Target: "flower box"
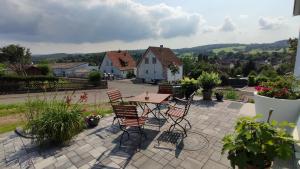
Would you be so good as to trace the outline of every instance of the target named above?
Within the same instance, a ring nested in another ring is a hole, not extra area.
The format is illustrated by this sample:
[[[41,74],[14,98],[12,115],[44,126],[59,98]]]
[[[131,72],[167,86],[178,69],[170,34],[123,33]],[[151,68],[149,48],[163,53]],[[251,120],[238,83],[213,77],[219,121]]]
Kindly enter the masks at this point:
[[[263,116],[262,121],[267,121],[270,109],[274,110],[270,119],[271,120],[275,120],[279,122],[286,121],[295,123],[298,119],[299,114],[300,110],[300,99],[293,100],[285,99],[280,99],[268,97],[260,95],[255,92],[254,95],[255,104],[255,108],[256,114],[262,114]]]

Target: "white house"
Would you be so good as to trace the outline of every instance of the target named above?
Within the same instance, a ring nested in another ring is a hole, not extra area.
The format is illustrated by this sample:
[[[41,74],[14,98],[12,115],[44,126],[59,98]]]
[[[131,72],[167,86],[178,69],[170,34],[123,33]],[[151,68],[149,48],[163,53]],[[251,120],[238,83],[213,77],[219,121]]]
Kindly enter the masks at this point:
[[[72,62],[70,63],[59,63],[51,64],[50,66],[53,71],[53,73],[55,76],[62,77],[76,77],[80,78],[87,77],[90,71],[94,70],[97,71],[97,67],[93,66],[89,66],[89,64],[85,62]]]
[[[127,74],[130,73],[136,74],[136,63],[135,61],[127,51],[122,51],[118,50],[120,51],[113,51],[107,52],[104,58],[100,67],[100,71],[104,73],[110,73],[117,77],[124,78],[126,78]]]
[[[137,77],[144,80],[146,82],[153,82],[163,80],[172,81],[176,81],[182,79],[183,71],[183,65],[180,59],[176,57],[173,51],[169,48],[165,48],[161,45],[160,47],[149,47],[145,52],[140,62],[138,63],[137,68]],[[172,74],[170,69],[169,66],[173,64],[177,66],[178,66],[179,70],[175,75]]]

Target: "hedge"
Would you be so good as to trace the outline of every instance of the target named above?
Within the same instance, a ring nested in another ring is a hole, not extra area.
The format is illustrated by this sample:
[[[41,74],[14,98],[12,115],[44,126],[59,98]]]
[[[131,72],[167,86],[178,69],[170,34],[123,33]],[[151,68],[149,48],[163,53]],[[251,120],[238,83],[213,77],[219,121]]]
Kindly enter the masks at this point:
[[[59,79],[57,77],[49,76],[25,76],[27,77],[19,76],[0,76],[0,81],[3,82],[31,82],[36,81],[43,82],[47,81],[50,82],[57,82]]]

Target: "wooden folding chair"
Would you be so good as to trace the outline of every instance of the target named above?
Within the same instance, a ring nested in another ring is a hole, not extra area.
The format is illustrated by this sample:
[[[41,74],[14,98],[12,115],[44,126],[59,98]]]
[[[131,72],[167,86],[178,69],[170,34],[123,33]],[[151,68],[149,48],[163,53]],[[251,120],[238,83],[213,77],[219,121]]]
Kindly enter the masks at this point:
[[[168,111],[166,113],[170,118],[173,122],[173,123],[168,130],[169,132],[174,130],[176,126],[179,126],[183,131],[186,137],[187,136],[186,125],[183,128],[182,123],[184,121],[186,121],[189,127],[190,130],[192,127],[190,123],[186,118],[187,115],[192,101],[195,94],[195,91],[189,98],[189,99],[185,101],[185,105],[184,108],[182,108],[174,106],[170,106]],[[183,101],[182,99],[181,101]]]
[[[147,117],[143,116],[139,117],[138,114],[137,107],[134,105],[111,105],[113,106],[113,110],[115,114],[119,124],[120,128],[123,132],[120,139],[120,148],[121,146],[124,133],[126,133],[128,137],[129,140],[130,136],[130,133],[129,135],[128,128],[130,127],[134,127],[138,128],[138,131],[137,131],[140,135],[140,139],[139,148],[141,145],[141,141],[142,137],[141,137],[143,134],[146,139],[147,137],[143,130]]]
[[[107,91],[107,94],[110,101],[111,105],[118,104],[123,104],[124,102],[123,98],[129,98],[134,96],[124,97],[123,97],[120,91],[116,89],[114,89],[112,90]],[[116,115],[113,120],[112,124],[114,124],[115,119],[116,121]]]

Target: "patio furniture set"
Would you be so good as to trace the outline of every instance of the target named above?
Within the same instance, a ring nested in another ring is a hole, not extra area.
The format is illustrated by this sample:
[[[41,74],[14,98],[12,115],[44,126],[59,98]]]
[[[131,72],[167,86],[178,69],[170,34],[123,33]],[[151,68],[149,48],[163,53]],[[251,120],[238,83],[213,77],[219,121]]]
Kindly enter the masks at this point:
[[[154,119],[158,121],[159,132],[162,125],[163,125],[162,120],[167,122],[171,121],[171,124],[167,132],[173,132],[176,127],[182,132],[184,137],[187,137],[187,130],[192,128],[191,124],[186,118],[192,101],[195,93],[194,93],[186,100],[181,99],[173,96],[172,86],[164,85],[159,85],[159,89],[157,93],[150,93],[146,92],[136,96],[123,97],[120,91],[116,89],[108,91],[107,94],[113,109],[114,115],[113,125],[117,119],[120,130],[123,131],[120,140],[120,148],[122,145],[122,140],[125,133],[130,139],[130,132],[140,133],[139,147],[141,147],[142,139],[142,135],[147,140],[147,136],[144,131],[144,127],[149,119],[149,114],[153,115]],[[184,103],[183,106],[178,106],[179,101],[180,102]],[[162,109],[166,109],[166,111],[162,113]],[[128,98],[125,103],[124,98]],[[140,107],[141,113],[139,111],[138,111]],[[138,130],[131,130],[135,128]]]

